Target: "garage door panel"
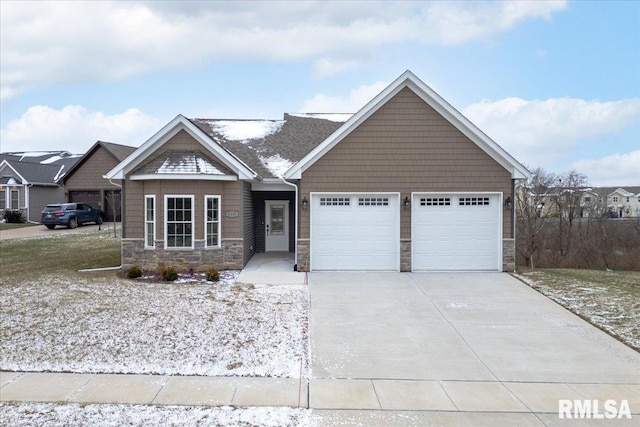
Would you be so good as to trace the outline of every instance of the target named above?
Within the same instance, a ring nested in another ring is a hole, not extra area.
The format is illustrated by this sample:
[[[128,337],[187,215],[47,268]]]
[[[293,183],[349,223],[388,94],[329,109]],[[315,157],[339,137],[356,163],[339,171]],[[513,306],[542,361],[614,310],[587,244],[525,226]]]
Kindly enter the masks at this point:
[[[398,207],[399,199],[397,194],[367,195],[354,194],[340,194],[336,195],[312,195],[311,242],[311,270],[398,270],[399,262],[399,240]]]
[[[500,236],[499,194],[415,194],[412,201],[412,265],[414,271],[427,270],[498,270],[498,263]]]

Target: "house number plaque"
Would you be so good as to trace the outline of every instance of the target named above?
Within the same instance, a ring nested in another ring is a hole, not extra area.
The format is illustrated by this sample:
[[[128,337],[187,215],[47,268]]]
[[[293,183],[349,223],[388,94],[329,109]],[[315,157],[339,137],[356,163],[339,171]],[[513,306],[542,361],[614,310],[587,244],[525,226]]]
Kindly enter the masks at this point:
[[[225,212],[226,217],[233,218],[235,218],[239,216],[239,212],[234,210],[230,210]]]

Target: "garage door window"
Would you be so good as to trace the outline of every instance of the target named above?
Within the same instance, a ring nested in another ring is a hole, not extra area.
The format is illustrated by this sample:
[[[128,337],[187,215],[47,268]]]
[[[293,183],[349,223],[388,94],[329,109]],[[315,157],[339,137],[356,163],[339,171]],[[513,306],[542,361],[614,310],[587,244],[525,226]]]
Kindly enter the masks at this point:
[[[320,197],[320,205],[323,206],[350,206],[350,198],[337,197],[329,198],[322,197],[321,199]]]
[[[451,199],[449,198],[421,198],[420,201],[420,205],[423,206],[450,206],[451,204]]]
[[[359,203],[358,201],[359,206],[388,206],[389,204],[389,199],[387,198],[359,198]]]
[[[459,201],[459,205],[462,206],[489,206],[489,198],[487,197],[470,197],[466,198],[460,198]]]

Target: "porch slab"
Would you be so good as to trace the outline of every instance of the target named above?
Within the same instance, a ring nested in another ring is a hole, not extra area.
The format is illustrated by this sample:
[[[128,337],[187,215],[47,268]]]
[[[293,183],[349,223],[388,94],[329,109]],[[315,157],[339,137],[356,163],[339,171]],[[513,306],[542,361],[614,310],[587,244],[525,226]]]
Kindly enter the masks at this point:
[[[266,285],[300,285],[306,283],[306,273],[298,272],[294,271],[294,254],[289,252],[268,252],[264,253],[256,253],[241,272],[237,279],[237,283],[245,284]]]

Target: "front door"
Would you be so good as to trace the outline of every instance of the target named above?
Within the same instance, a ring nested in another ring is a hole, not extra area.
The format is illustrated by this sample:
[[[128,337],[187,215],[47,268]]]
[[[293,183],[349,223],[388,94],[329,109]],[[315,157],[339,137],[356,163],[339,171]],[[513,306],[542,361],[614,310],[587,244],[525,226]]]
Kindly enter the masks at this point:
[[[271,201],[267,200],[265,204],[265,248],[266,252],[275,251],[289,251],[289,228],[288,219],[289,201],[281,201],[283,200]]]

